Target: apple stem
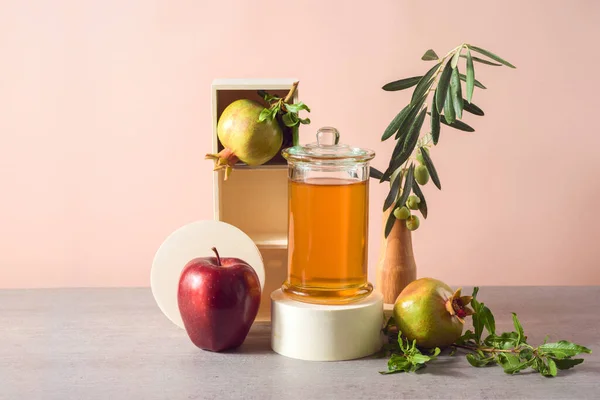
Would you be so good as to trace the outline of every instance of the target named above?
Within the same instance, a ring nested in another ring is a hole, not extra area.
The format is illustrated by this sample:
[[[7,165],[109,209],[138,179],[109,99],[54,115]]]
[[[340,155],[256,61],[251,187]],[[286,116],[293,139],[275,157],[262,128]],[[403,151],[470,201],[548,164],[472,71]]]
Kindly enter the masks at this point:
[[[215,253],[217,260],[217,264],[218,266],[222,266],[221,261],[220,255],[219,254],[216,248],[217,247],[212,247],[211,250]]]

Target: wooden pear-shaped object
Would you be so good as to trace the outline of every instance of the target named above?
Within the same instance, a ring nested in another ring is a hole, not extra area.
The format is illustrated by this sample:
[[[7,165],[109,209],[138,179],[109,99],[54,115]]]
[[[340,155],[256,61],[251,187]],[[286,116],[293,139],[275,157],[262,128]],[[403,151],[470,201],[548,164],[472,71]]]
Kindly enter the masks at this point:
[[[385,239],[385,227],[389,214],[394,209],[391,207],[383,213],[382,235],[382,239],[379,258],[376,269],[376,288],[384,295],[384,304],[394,304],[398,296],[407,285],[416,279],[416,266],[413,252],[411,232],[407,228],[404,220],[396,220],[390,234]]]

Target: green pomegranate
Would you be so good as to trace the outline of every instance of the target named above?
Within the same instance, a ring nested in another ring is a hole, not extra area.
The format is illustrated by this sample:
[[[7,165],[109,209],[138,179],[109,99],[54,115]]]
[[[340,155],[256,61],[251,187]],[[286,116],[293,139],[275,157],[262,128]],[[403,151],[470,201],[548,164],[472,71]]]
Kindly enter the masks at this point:
[[[257,166],[265,163],[275,156],[282,146],[283,138],[283,132],[276,119],[269,118],[259,123],[259,116],[264,106],[254,101],[246,99],[241,99],[233,102],[226,107],[219,119],[217,126],[218,137],[224,149],[217,154],[207,154],[205,158],[215,160],[215,170],[226,169],[225,180],[228,177],[234,164],[239,160],[250,166]]]
[[[472,299],[471,296],[461,296],[461,288],[453,293],[450,287],[441,281],[431,278],[422,278],[412,282],[404,288],[396,300],[393,311],[394,319],[399,331],[410,341],[416,340],[417,345],[424,348],[447,347],[456,341],[462,334],[465,317],[474,313],[468,306]]]

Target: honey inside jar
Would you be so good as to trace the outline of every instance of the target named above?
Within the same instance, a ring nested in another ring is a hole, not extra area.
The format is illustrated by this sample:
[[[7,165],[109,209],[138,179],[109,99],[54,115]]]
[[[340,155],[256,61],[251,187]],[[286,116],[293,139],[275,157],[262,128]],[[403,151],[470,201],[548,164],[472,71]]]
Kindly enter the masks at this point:
[[[289,180],[288,257],[288,279],[283,286],[283,290],[289,295],[305,302],[328,304],[342,304],[357,300],[369,294],[373,290],[367,279],[368,197],[368,180],[358,180],[331,178],[311,178],[301,181]]]

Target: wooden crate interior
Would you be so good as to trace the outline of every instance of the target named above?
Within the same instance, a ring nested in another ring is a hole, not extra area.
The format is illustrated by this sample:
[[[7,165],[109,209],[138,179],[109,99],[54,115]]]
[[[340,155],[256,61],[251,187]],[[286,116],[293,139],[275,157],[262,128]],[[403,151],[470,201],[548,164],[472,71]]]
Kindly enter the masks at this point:
[[[241,99],[248,99],[256,101],[267,107],[267,103],[258,95],[257,90],[237,90],[217,90],[217,121],[219,120],[225,108],[234,101]],[[283,141],[282,148],[286,148],[292,146],[292,133],[290,128],[284,126],[283,131],[284,140]],[[275,165],[287,165],[286,160],[281,155],[279,151],[273,158],[264,165],[268,166]],[[287,94],[289,90],[266,90],[271,94],[284,98]],[[218,147],[219,151],[223,149],[222,145],[219,140]]]
[[[234,169],[227,181],[221,181],[219,187],[220,219],[239,228],[251,237],[259,247],[268,248],[287,248],[287,209],[288,205],[287,168],[279,168],[275,169]]]

